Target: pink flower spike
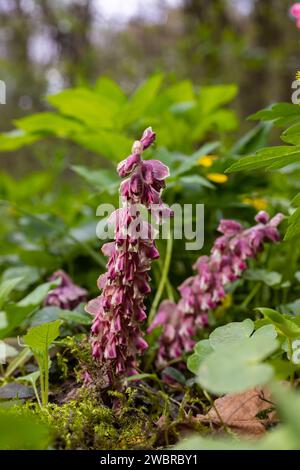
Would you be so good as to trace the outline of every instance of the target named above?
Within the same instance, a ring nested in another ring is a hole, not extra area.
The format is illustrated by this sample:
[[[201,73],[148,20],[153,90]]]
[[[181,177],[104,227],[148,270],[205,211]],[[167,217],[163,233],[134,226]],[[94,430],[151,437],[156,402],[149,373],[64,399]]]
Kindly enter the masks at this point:
[[[247,260],[255,256],[262,249],[265,242],[279,242],[280,236],[277,228],[284,216],[279,213],[270,220],[269,214],[260,211],[255,218],[257,225],[245,230],[240,224],[232,220],[220,220],[219,231],[223,234],[215,240],[210,256],[201,256],[195,264],[196,275],[189,278],[178,288],[181,297],[177,305],[168,301],[162,302],[154,320],[148,332],[161,325],[163,329],[159,342],[159,348],[157,356],[157,365],[164,366],[171,360],[175,359],[192,350],[194,343],[194,339],[198,330],[208,325],[208,313],[217,307],[225,297],[225,288],[227,284],[238,279],[247,267]]]
[[[151,267],[152,260],[159,257],[159,253],[155,244],[155,236],[156,232],[153,226],[143,221],[140,214],[140,204],[144,205],[151,213],[153,203],[157,204],[164,216],[170,216],[170,210],[163,203],[161,199],[161,193],[164,186],[164,180],[169,174],[168,168],[157,160],[144,162],[141,157],[142,152],[155,140],[155,134],[150,127],[144,131],[141,141],[134,142],[131,155],[121,162],[118,166],[119,176],[127,178],[120,184],[120,192],[123,206],[110,215],[108,223],[113,225],[115,236],[114,242],[104,244],[101,251],[108,257],[107,272],[99,277],[97,285],[103,291],[97,298],[90,301],[86,306],[86,311],[94,315],[93,323],[91,331],[92,353],[95,360],[102,369],[108,385],[113,383],[116,385],[128,376],[136,372],[136,365],[138,357],[148,347],[140,327],[141,322],[146,318],[144,299],[150,292],[150,277],[148,273]]]

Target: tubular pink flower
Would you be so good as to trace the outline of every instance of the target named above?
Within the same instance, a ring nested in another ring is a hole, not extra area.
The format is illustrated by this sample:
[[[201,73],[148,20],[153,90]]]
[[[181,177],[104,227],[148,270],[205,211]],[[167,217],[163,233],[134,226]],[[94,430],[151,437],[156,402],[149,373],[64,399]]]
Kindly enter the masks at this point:
[[[85,302],[87,299],[87,291],[84,289],[74,284],[71,279],[63,270],[58,270],[50,277],[50,281],[53,281],[61,277],[61,284],[57,287],[49,292],[44,302],[44,306],[57,306],[63,309],[73,309],[82,302]]]
[[[227,284],[238,279],[247,267],[247,260],[257,255],[263,248],[264,242],[277,242],[280,238],[277,228],[284,216],[280,213],[271,219],[266,212],[260,211],[255,218],[257,224],[248,229],[243,229],[240,224],[232,220],[221,220],[218,229],[222,235],[216,239],[209,256],[201,256],[193,266],[197,273],[183,282],[179,289],[181,297],[177,304],[167,301],[162,302],[153,323],[148,330],[149,333],[162,324],[163,331],[159,341],[159,349],[157,359],[158,365],[165,365],[168,361],[178,358],[184,353],[191,351],[195,343],[193,339],[196,335],[197,331],[208,324],[208,313],[217,307],[225,296],[225,288]]]
[[[118,165],[117,169],[120,176],[126,179],[121,183],[120,190],[123,206],[111,215],[110,222],[114,224],[115,230],[115,241],[105,244],[102,248],[104,255],[108,257],[107,272],[98,279],[98,286],[102,291],[101,295],[89,302],[85,310],[94,316],[91,333],[92,348],[93,356],[106,371],[107,379],[110,384],[117,379],[136,373],[135,369],[137,357],[148,347],[140,328],[140,324],[146,317],[144,298],[150,293],[149,274],[152,260],[157,259],[159,255],[154,239],[154,230],[151,225],[143,221],[136,206],[142,204],[151,212],[154,203],[158,205],[159,213],[163,208],[165,213],[168,208],[162,203],[161,192],[165,185],[164,180],[169,174],[168,168],[160,162],[155,160],[142,161],[141,153],[152,144],[155,139],[155,133],[149,128],[144,131],[141,140],[134,143],[132,149],[132,154]]]

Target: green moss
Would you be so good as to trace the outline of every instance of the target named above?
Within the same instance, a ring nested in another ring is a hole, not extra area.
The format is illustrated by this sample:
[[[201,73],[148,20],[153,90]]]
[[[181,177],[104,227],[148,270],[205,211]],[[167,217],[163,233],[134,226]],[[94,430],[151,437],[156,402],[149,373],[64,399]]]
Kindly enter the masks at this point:
[[[114,410],[100,403],[94,392],[86,388],[81,389],[78,397],[63,405],[49,404],[48,408],[46,413],[41,412],[45,421],[50,424],[52,430],[54,441],[54,447],[61,449],[102,449],[106,450],[119,449],[127,449],[150,448],[155,439],[155,434],[151,433],[151,429],[153,429],[153,424],[143,409],[137,409],[133,407],[132,399],[132,392],[121,395],[120,406]]]

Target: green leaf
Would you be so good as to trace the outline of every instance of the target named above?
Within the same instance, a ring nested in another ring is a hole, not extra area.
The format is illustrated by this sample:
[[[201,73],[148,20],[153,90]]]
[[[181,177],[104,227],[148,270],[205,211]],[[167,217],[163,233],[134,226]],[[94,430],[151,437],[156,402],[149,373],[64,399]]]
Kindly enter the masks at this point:
[[[279,169],[283,167],[292,163],[300,161],[300,146],[276,146],[278,147],[264,148],[255,153],[255,155],[245,157],[232,164],[225,172],[228,173],[239,171],[248,171],[256,169],[260,169],[264,168],[269,169]]]
[[[156,374],[145,373],[142,373],[138,374],[132,375],[126,378],[126,381],[129,382],[144,380],[148,379],[153,380],[158,380],[158,378]]]
[[[265,325],[256,330],[252,336],[253,337],[257,337],[259,336],[264,337],[268,337],[274,339],[276,339],[277,335],[277,333],[274,325],[270,324],[272,325]]]
[[[84,147],[104,157],[113,161],[118,162],[125,156],[123,155],[129,155],[132,145],[132,140],[128,138],[123,135],[116,132],[112,132],[104,130],[99,130],[96,132],[92,132],[88,131],[80,133],[72,136],[72,140],[78,143]]]
[[[90,325],[92,321],[92,316],[86,313],[76,310],[71,310],[61,309],[55,306],[49,306],[41,309],[36,312],[31,319],[30,324],[32,326],[41,325],[41,324],[57,320],[58,319],[64,320],[69,323],[73,323],[85,325]]]
[[[300,338],[300,327],[293,320],[282,314],[274,310],[267,308],[257,308],[264,316],[266,318],[285,336],[289,338]]]
[[[292,201],[292,205],[295,206],[300,206],[300,193],[298,193],[294,198]]]
[[[125,94],[118,84],[109,78],[107,77],[100,77],[97,81],[95,85],[95,90],[96,92],[112,101],[113,101],[121,105],[125,102],[126,102],[127,98]]]
[[[188,357],[187,364],[188,369],[196,375],[199,370],[200,366],[204,359],[214,351],[214,350],[211,345],[209,340],[202,340],[197,343],[194,349],[194,354],[193,354]]]
[[[248,280],[262,282],[271,287],[272,286],[280,284],[282,280],[282,276],[280,273],[273,271],[269,271],[262,269],[248,269],[245,273],[244,277]]]
[[[28,347],[24,347],[19,353],[9,364],[5,372],[5,378],[7,378],[12,375],[14,371],[25,363],[32,357],[32,353]]]
[[[205,187],[211,189],[215,189],[215,186],[207,179],[206,178],[196,174],[192,175],[190,175],[180,176],[176,182],[177,183],[173,183],[180,186],[181,185],[186,186],[184,185],[191,186],[195,186],[198,188]],[[170,187],[170,184],[167,186]]]
[[[50,432],[47,426],[39,421],[33,414],[28,411],[22,411],[18,408],[6,409],[0,409],[0,450],[32,450],[47,449],[50,443]]]
[[[22,376],[19,377],[15,379],[15,381],[20,382],[25,382],[31,384],[36,384],[36,383],[40,376],[40,371],[36,371],[29,374]]]
[[[290,127],[282,133],[281,138],[284,142],[290,143],[295,145],[299,145],[300,143],[300,123],[297,123]]]
[[[59,109],[61,113],[81,121],[85,123],[89,127],[93,129],[112,129],[114,126],[116,114],[117,114],[119,107],[115,102],[91,90],[84,88],[74,88],[65,90],[58,94],[49,96],[47,98],[50,104]]]
[[[34,353],[43,354],[47,351],[55,339],[59,336],[60,332],[60,327],[63,322],[60,320],[56,320],[56,321],[36,326],[31,328],[28,332],[23,338],[24,342],[29,346]]]
[[[15,130],[7,133],[0,134],[0,151],[13,151],[23,147],[23,146],[32,144],[41,138],[38,135],[28,134],[21,130]]]
[[[185,173],[189,171],[198,164],[198,160],[203,156],[211,154],[214,151],[218,148],[220,144],[217,142],[211,142],[213,143],[206,144],[199,149],[190,156],[185,156],[185,158],[181,159],[181,163],[176,170],[173,171],[171,176],[173,177],[168,180],[171,181],[177,178]]]
[[[300,106],[288,103],[278,103],[268,108],[267,108],[256,113],[249,117],[249,119],[256,120],[273,121],[278,126],[284,126],[300,119]]]
[[[150,105],[153,101],[157,94],[161,85],[164,76],[160,74],[156,74],[151,77],[142,84],[137,90],[123,109],[120,118],[121,124],[124,126],[132,123],[136,121],[142,117],[146,110]]]
[[[0,339],[3,339],[9,336],[16,328],[20,326],[27,317],[36,309],[36,305],[31,305],[21,306],[18,304],[12,303],[8,303],[5,307],[6,322],[4,327],[0,329]]]
[[[35,305],[39,305],[45,298],[50,290],[59,285],[60,285],[61,279],[56,279],[58,280],[47,282],[45,283],[40,285],[36,288],[29,294],[20,301],[19,301],[17,305],[21,307],[25,307]]]
[[[206,358],[201,365],[198,376],[199,384],[205,389],[215,394],[236,393],[246,390],[259,385],[263,385],[270,381],[273,375],[273,370],[271,366],[266,364],[260,363],[278,348],[278,342],[271,337],[259,336],[254,336],[231,344],[225,344]]]
[[[235,343],[250,337],[254,329],[254,324],[251,319],[247,319],[242,322],[233,322],[223,326],[217,328],[210,334],[209,341],[211,346],[214,350],[218,350],[219,348],[229,344]]]
[[[175,382],[177,382],[182,385],[184,385],[186,384],[186,380],[183,374],[178,370],[172,367],[167,367],[163,370],[162,374],[163,376],[167,376],[172,378]]]
[[[86,181],[100,192],[108,191],[110,194],[114,194],[117,192],[120,182],[120,181],[115,172],[106,169],[98,170],[93,170],[83,166],[78,166],[72,165],[71,168],[74,172],[83,177]]]
[[[30,134],[39,133],[40,137],[44,134],[52,134],[58,137],[63,138],[68,137],[75,133],[81,132],[85,129],[80,122],[61,115],[49,112],[44,112],[31,115],[14,121],[14,123],[17,127]]]
[[[4,304],[8,299],[10,294],[17,286],[23,279],[23,277],[15,277],[17,278],[8,279],[1,282],[0,287],[0,309],[2,308]]]
[[[272,124],[263,124],[258,125],[249,131],[249,132],[236,142],[231,151],[234,154],[243,155],[255,152],[263,147],[265,147],[267,143],[267,138],[269,134]]]
[[[2,275],[2,281],[9,280],[16,278],[22,278],[22,280],[15,286],[15,290],[20,291],[26,290],[30,285],[36,283],[40,276],[40,272],[37,268],[30,266],[18,266],[16,267],[11,267],[5,270]],[[1,290],[1,285],[0,288]]]
[[[238,87],[234,84],[227,85],[223,85],[203,86],[200,89],[199,100],[203,114],[207,114],[213,111],[219,107],[232,101],[236,96],[238,91]]]

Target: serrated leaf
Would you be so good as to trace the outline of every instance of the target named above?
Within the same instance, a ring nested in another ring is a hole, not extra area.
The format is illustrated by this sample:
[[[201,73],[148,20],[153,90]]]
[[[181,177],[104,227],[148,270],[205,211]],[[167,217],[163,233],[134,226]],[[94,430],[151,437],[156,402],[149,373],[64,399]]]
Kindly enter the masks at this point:
[[[226,173],[241,171],[247,171],[264,168],[269,169],[278,169],[290,164],[294,162],[300,161],[300,146],[280,146],[276,147],[266,148],[260,150],[255,154],[251,156],[244,157],[239,160],[231,165],[227,170],[226,168]]]

